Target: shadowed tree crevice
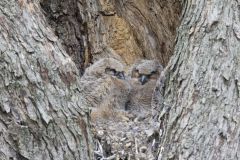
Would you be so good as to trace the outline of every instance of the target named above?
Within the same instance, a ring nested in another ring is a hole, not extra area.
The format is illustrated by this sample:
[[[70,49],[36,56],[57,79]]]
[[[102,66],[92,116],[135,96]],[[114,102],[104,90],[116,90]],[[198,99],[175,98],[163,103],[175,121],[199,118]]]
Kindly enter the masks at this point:
[[[98,1],[92,0],[87,1],[83,0],[78,1],[76,0],[42,0],[41,5],[44,11],[48,21],[55,33],[62,42],[65,47],[66,51],[72,58],[79,70],[81,74],[84,72],[85,68],[101,58],[111,57],[119,60],[125,63],[129,66],[133,64],[138,60],[143,59],[157,59],[164,67],[167,64],[172,54],[175,42],[176,30],[180,22],[181,5],[179,0],[169,1],[164,1],[156,0],[151,2],[142,0],[127,1],[117,0],[112,1],[102,0]]]
[[[42,0],[40,3],[49,24],[52,28],[56,35],[61,41],[63,46],[64,46],[66,51],[75,63],[81,76],[84,72],[84,70],[90,61],[91,61],[90,56],[89,44],[88,35],[88,28],[87,23],[85,17],[87,15],[85,2],[80,3],[80,1],[74,0]]]

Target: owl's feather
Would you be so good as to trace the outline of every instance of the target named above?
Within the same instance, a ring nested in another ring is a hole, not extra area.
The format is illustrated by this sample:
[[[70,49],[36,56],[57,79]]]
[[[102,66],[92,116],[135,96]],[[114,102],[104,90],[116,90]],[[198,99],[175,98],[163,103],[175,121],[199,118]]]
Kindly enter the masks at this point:
[[[147,110],[151,110],[151,104],[153,91],[155,87],[157,79],[163,69],[163,68],[159,62],[155,60],[142,60],[134,64],[129,73],[130,73],[131,78],[129,80],[131,84],[132,88],[132,90],[130,96],[129,108],[134,111],[139,111],[143,109]],[[144,83],[141,82],[141,76],[143,76],[148,77]]]
[[[117,72],[123,72],[125,66],[118,61],[112,58],[104,58],[94,63],[93,65],[86,69],[85,73],[81,79],[81,92],[84,100],[87,105],[91,108],[101,108],[105,107],[111,109],[113,108],[118,109],[124,109],[125,105],[125,104],[128,100],[128,96],[130,92],[131,88],[128,82],[113,75],[106,73],[106,69],[109,68],[113,69]]]

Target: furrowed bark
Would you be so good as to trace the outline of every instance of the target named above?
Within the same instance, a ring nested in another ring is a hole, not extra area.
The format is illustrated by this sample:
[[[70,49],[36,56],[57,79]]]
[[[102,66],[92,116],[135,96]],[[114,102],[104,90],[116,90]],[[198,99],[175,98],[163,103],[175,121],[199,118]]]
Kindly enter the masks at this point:
[[[66,159],[93,159],[92,154],[92,141],[89,129],[88,109],[81,104],[81,97],[79,91],[79,75],[76,67],[71,59],[64,50],[64,47],[60,44],[58,39],[47,24],[38,1],[16,0],[1,0],[0,3],[0,88],[0,160],[16,159],[27,160],[57,159],[61,160]]]
[[[159,159],[240,159],[240,153],[239,137],[240,131],[240,99],[239,95],[240,83],[240,74],[239,70],[240,64],[240,36],[239,1],[215,0],[211,1],[199,0],[194,1],[184,1],[184,4],[181,24],[178,30],[177,43],[175,47],[174,55],[165,70],[165,72],[159,80],[158,85],[155,90],[155,95],[153,103],[160,111],[159,117],[162,134],[161,141],[161,145],[159,149]]]

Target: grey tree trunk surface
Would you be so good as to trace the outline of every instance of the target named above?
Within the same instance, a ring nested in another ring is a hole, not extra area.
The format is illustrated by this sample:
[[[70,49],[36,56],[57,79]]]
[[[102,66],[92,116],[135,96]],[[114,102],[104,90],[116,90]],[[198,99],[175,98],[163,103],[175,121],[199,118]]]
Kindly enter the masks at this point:
[[[106,57],[113,57],[130,66],[137,59],[158,59],[166,67],[156,86],[152,103],[154,114],[154,118],[158,118],[160,126],[160,144],[157,159],[240,159],[240,73],[239,69],[240,65],[240,19],[239,0],[210,0],[182,1],[183,5],[181,23],[178,29],[174,55],[168,63],[174,45],[175,29],[178,25],[181,7],[177,0],[172,1],[160,0],[149,1],[145,0],[117,0],[113,1],[103,0],[0,0],[0,160],[33,160],[52,159],[57,160],[94,159],[92,154],[94,149],[92,135],[90,130],[89,111],[80,92],[81,88],[80,77],[86,67],[97,60]]]
[[[182,19],[178,32],[177,41],[174,54],[161,77],[155,90],[153,104],[159,111],[160,128],[162,133],[158,159],[219,159],[240,159],[240,99],[239,95],[240,85],[240,73],[239,69],[240,65],[240,20],[239,1],[217,0],[208,1],[202,0],[186,1],[183,8]]]
[[[63,46],[59,42],[58,38],[54,34],[47,24],[38,1],[16,0],[1,0],[0,3],[0,160],[23,160],[27,159],[36,160],[49,159],[61,160],[65,159],[70,160],[74,160],[79,159],[84,160],[93,159],[92,154],[92,137],[89,130],[89,114],[88,109],[81,104],[82,100],[79,91],[79,75],[76,67],[72,60],[66,53]]]

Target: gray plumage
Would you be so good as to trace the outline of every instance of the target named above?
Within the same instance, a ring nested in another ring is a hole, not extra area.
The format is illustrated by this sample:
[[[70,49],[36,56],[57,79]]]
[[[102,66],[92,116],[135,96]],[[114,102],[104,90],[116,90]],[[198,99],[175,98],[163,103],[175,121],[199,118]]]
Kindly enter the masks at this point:
[[[125,79],[124,70],[124,65],[119,62],[119,61],[112,58],[104,58],[94,63],[93,65],[86,69],[85,73],[81,79],[81,85],[82,83],[81,92],[83,96],[83,99],[86,104],[84,105],[87,105],[94,110],[101,108],[104,108],[105,110],[120,109],[124,109],[125,105],[128,100],[128,97],[130,93],[131,88],[129,84]]]
[[[158,78],[163,69],[163,68],[159,62],[155,60],[142,60],[132,65],[134,66],[130,69],[129,76],[131,77],[129,80],[132,87],[132,92],[131,90],[129,105],[128,105],[131,110],[138,111],[142,109],[151,110],[151,103],[153,91],[156,84]]]

